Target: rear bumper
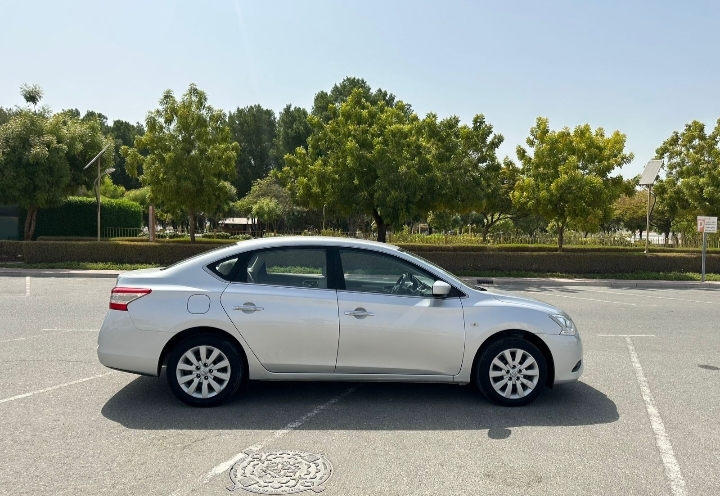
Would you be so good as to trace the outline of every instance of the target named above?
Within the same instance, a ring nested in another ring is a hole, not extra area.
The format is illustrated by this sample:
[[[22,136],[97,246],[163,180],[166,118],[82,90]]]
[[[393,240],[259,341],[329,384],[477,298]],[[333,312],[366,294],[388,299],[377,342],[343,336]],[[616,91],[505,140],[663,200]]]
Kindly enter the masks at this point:
[[[582,342],[579,335],[572,336],[543,334],[538,336],[546,343],[552,354],[554,362],[555,374],[554,384],[559,384],[577,381],[582,374],[584,369],[583,350]],[[580,364],[579,368],[576,367],[579,362]]]
[[[118,370],[145,375],[158,376],[159,370],[159,358],[164,347],[173,334],[162,332],[144,331],[136,328],[127,311],[109,310],[99,334],[97,352],[100,363],[107,367]]]

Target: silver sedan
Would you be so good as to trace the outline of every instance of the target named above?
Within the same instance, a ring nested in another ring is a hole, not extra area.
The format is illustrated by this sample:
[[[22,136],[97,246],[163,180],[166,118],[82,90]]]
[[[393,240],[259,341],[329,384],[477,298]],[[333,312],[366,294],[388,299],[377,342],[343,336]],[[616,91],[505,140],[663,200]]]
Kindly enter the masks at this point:
[[[516,406],[530,403],[546,386],[578,380],[583,370],[582,343],[572,319],[560,309],[541,302],[474,289],[433,264],[392,245],[341,238],[287,237],[246,241],[206,253],[165,268],[133,271],[121,274],[111,294],[109,309],[99,335],[98,354],[101,363],[110,368],[158,377],[164,365],[171,391],[182,401],[193,406],[213,406],[234,394],[244,380],[391,381],[475,384],[486,397],[501,405]]]

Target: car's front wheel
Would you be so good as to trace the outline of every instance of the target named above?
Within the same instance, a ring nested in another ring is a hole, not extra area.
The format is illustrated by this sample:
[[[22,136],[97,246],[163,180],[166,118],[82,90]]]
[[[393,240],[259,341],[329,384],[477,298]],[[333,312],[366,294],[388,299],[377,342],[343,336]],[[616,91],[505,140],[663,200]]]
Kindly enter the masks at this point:
[[[243,365],[242,358],[233,344],[226,339],[212,334],[193,336],[179,343],[169,356],[167,367],[167,379],[172,392],[182,401],[193,406],[213,406],[223,401],[234,394],[241,384],[243,377]]]
[[[478,361],[475,373],[476,384],[487,398],[498,404],[506,406],[521,406],[529,403],[539,396],[545,386],[547,378],[547,365],[544,355],[535,345],[524,339],[517,337],[505,337],[497,340],[484,350]]]

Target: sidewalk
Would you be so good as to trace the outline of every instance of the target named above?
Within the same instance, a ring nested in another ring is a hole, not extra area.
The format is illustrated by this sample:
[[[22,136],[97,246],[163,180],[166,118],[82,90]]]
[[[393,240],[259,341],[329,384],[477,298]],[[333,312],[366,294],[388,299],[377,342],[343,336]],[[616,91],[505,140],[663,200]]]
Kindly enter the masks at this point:
[[[477,285],[483,286],[489,289],[506,287],[510,288],[529,287],[586,286],[620,288],[691,289],[720,289],[720,282],[680,281],[652,280],[593,279],[536,278],[521,278],[499,277],[494,278],[476,277],[461,277],[460,279],[472,286]]]
[[[0,277],[50,277],[67,278],[71,277],[78,278],[115,278],[123,271],[107,270],[82,270],[60,269],[37,269],[15,268],[0,268]]]
[[[460,279],[472,286],[478,285],[478,280],[483,281],[479,285],[489,288],[518,287],[588,286],[620,288],[693,289],[720,289],[720,282],[678,281],[652,280],[591,279],[536,278],[521,278],[499,277],[494,278],[478,277],[461,277]],[[51,269],[0,268],[0,277],[44,277],[89,278],[115,278],[124,271],[108,270],[85,270]]]

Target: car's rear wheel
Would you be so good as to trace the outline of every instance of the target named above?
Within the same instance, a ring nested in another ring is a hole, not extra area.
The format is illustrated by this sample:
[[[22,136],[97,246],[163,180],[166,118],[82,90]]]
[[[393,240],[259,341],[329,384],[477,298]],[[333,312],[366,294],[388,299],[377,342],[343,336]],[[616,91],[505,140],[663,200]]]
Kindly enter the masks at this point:
[[[172,392],[182,401],[193,406],[213,406],[223,401],[234,394],[241,384],[243,377],[243,360],[236,347],[226,339],[213,334],[193,336],[179,343],[169,355],[167,369],[167,379]]]
[[[517,337],[505,337],[499,339],[486,348],[479,358],[475,372],[476,383],[487,398],[498,404],[506,406],[521,406],[529,403],[540,395],[545,386],[547,378],[547,365],[545,357],[535,345],[524,339]]]

